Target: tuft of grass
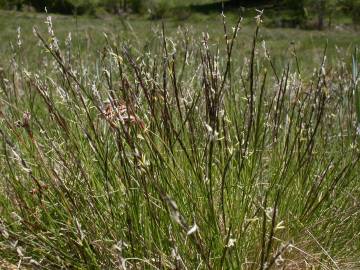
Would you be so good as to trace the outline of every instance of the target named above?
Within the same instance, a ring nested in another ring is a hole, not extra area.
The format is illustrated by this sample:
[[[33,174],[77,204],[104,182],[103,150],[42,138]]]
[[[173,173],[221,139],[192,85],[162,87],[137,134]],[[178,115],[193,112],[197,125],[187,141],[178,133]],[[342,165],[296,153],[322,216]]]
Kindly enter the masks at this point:
[[[320,55],[320,65],[308,72],[294,46],[290,55],[280,63],[275,62],[262,37],[261,17],[255,27],[244,57],[238,60],[236,51],[240,46],[242,18],[230,26],[222,16],[222,39],[215,39],[206,32],[200,37],[184,28],[169,33],[164,24],[158,28],[147,46],[108,34],[102,41],[102,49],[86,57],[80,43],[69,36],[60,43],[50,17],[46,18],[47,32],[38,28],[33,29],[40,46],[31,48],[41,64],[36,68],[28,61],[32,57],[20,35],[12,48],[10,60],[0,71],[0,176],[0,249],[5,260],[32,267],[75,269],[265,269],[288,268],[357,269],[360,254],[359,175],[359,139],[356,130],[357,92],[354,88],[353,69],[344,56],[338,56],[338,61],[327,62],[327,49]]]

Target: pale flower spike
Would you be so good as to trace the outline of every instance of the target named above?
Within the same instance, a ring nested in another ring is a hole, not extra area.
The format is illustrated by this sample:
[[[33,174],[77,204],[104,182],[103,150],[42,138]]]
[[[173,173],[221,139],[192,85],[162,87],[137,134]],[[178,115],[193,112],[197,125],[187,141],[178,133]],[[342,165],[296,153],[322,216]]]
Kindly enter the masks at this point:
[[[254,17],[256,21],[257,26],[261,26],[259,25],[263,22],[262,17],[264,10],[260,10],[256,9],[256,10],[258,14],[258,15]]]

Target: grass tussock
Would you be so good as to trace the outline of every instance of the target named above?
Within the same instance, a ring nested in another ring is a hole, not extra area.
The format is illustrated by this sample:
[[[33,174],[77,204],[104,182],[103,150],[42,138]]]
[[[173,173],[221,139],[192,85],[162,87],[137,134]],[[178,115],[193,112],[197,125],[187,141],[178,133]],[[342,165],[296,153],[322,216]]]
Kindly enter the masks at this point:
[[[360,244],[359,137],[360,106],[358,85],[357,54],[347,63],[344,56],[331,66],[327,66],[325,49],[322,62],[313,72],[301,70],[296,52],[281,69],[275,66],[265,43],[259,43],[261,17],[258,17],[250,53],[245,59],[234,59],[233,53],[241,28],[241,20],[232,28],[223,19],[224,39],[222,44],[214,44],[208,33],[198,37],[180,28],[178,32],[167,35],[164,25],[154,38],[157,45],[142,50],[128,42],[121,42],[105,35],[103,48],[96,59],[80,58],[70,35],[62,45],[57,39],[49,17],[47,21],[48,31],[33,30],[42,48],[37,48],[42,66],[28,70],[20,34],[10,62],[0,70],[0,176],[0,250],[3,257],[18,264],[49,269],[292,269],[355,269],[359,266]]]

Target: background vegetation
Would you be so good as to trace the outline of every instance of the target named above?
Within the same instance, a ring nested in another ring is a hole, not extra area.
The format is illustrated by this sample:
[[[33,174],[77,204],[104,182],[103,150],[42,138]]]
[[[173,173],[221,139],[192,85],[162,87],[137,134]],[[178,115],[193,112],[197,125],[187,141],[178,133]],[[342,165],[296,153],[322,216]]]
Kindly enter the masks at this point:
[[[44,12],[46,6],[48,12],[68,14],[85,14],[98,15],[106,12],[119,15],[129,13],[150,13],[151,18],[161,18],[167,16],[175,16],[179,9],[188,9],[190,5],[208,5],[216,2],[220,4],[216,10],[218,13],[221,9],[221,1],[200,0],[196,1],[156,0],[92,0],[54,0],[50,1],[42,0],[0,0],[0,8],[20,10],[31,7],[40,12]],[[279,11],[282,19],[282,26],[316,27],[321,30],[328,24],[330,27],[335,13],[336,17],[343,16],[351,18],[354,24],[358,24],[360,16],[360,0],[296,0],[248,1],[232,0],[230,1],[224,1],[225,6],[230,4],[235,10],[242,5],[243,7],[254,6]],[[276,19],[280,20],[278,14]]]

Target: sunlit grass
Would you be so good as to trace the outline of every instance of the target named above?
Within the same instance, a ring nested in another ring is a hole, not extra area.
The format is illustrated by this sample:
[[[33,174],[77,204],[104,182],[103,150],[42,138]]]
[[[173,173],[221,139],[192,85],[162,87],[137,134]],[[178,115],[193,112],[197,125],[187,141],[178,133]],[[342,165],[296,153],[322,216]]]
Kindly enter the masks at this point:
[[[175,21],[168,24],[153,23],[153,32],[144,34],[144,22],[109,21],[95,25],[85,18],[79,18],[77,28],[70,28],[75,19],[61,17],[51,20],[41,17],[40,25],[38,19],[11,21],[11,28],[21,23],[19,34],[13,33],[12,47],[3,47],[0,76],[0,217],[0,252],[7,261],[35,267],[74,269],[221,269],[303,269],[309,267],[324,269],[357,269],[360,253],[359,172],[358,95],[356,85],[358,59],[349,41],[359,42],[353,34],[332,32],[321,38],[313,38],[314,32],[291,30],[271,30],[252,25],[242,26],[242,21],[226,23],[221,19],[207,27],[200,24],[199,29],[175,28]],[[284,35],[299,33],[299,40],[285,39]]]

